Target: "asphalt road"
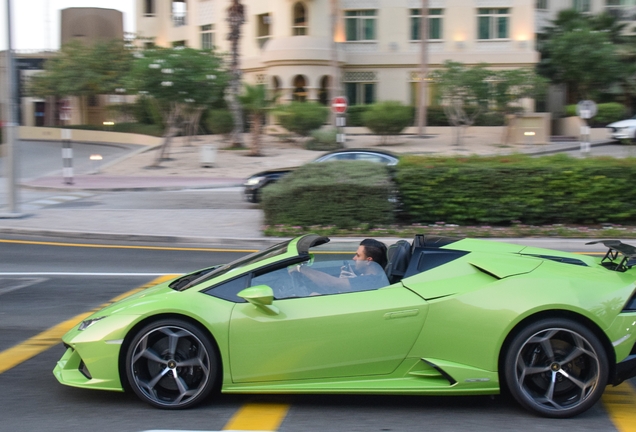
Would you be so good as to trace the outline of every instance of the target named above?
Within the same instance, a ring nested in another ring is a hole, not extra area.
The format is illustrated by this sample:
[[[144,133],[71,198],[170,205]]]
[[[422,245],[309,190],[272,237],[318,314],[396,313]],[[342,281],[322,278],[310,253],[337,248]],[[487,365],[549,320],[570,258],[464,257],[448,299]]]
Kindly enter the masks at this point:
[[[61,344],[52,341],[53,346],[5,371],[0,373],[0,431],[61,431],[124,432],[160,430],[213,431],[224,429],[245,410],[255,406],[273,410],[281,406],[288,406],[277,429],[282,432],[303,431],[484,431],[498,430],[517,431],[622,431],[613,422],[602,403],[577,418],[566,420],[552,420],[534,417],[503,397],[312,396],[253,396],[219,395],[197,408],[184,411],[163,411],[149,407],[132,395],[70,388],[58,384],[51,372],[64,350]],[[125,245],[74,244],[52,245],[32,238],[27,245],[21,238],[0,240],[0,356],[16,345],[84,312],[89,311],[130,290],[148,283],[160,274],[186,271],[234,259],[246,252],[187,250],[172,248],[129,248]]]

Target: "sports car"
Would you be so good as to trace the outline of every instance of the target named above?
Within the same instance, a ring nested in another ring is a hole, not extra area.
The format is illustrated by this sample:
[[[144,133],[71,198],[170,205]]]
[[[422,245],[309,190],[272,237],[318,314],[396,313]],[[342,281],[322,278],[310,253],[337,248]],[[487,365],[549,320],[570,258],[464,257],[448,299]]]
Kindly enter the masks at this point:
[[[417,235],[411,241],[400,240],[388,248],[388,263],[384,269],[377,265],[372,283],[340,246],[347,244],[309,233],[220,266],[210,267],[152,287],[104,308],[77,325],[62,338],[66,348],[53,373],[63,385],[114,391],[131,390],[144,401],[158,408],[175,409],[191,407],[205,400],[214,390],[226,393],[305,393],[445,395],[490,395],[506,392],[527,409],[538,415],[562,418],[580,414],[596,403],[607,385],[615,385],[636,375],[636,269],[631,268],[636,248],[616,240],[601,240],[608,250],[603,258],[491,241]],[[352,277],[345,283],[339,280],[345,268]]]

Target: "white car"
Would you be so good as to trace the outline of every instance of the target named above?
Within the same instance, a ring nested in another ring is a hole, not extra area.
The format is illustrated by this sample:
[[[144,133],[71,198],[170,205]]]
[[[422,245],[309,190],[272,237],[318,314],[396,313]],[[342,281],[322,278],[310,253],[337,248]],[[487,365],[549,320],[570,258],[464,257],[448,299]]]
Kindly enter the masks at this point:
[[[628,140],[636,141],[636,116],[632,117],[632,118],[612,123],[607,125],[612,139],[621,140],[627,139]]]

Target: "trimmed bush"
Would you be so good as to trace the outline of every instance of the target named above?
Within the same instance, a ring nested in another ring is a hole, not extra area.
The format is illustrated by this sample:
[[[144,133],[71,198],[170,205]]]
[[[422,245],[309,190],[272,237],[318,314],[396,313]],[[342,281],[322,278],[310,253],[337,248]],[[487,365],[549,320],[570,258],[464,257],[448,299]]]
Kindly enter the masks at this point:
[[[320,104],[312,102],[293,102],[289,104],[280,106],[274,113],[281,125],[289,131],[305,137],[309,135],[311,131],[318,129],[326,122],[329,114],[328,108]]]
[[[353,127],[360,127],[364,126],[362,118],[363,114],[369,110],[370,105],[355,105],[347,107],[346,115],[347,118],[346,122],[346,126]]]
[[[392,186],[387,168],[372,162],[360,161],[335,161],[331,162],[306,164],[274,184],[263,189],[262,207],[265,215],[265,223],[269,225],[285,224],[306,227],[317,225],[329,225],[341,228],[350,228],[365,224],[372,226],[390,224],[393,220],[393,206],[389,201],[389,196]]]
[[[604,103],[597,104],[597,113],[593,118],[588,120],[588,124],[592,127],[605,127],[610,123],[625,119],[628,117],[628,112],[624,105],[614,102]],[[576,116],[576,105],[567,105],[565,111],[567,116]]]
[[[539,157],[535,158],[523,155],[492,157],[444,158],[409,156],[402,157],[397,167],[396,179],[406,215],[414,223],[431,223],[442,222],[461,225],[484,224],[506,225],[513,222],[527,224],[581,223],[586,224],[609,223],[636,223],[636,191],[632,186],[636,180],[636,165],[633,159],[593,158],[579,159],[561,155]]]
[[[337,130],[334,128],[328,128],[324,129],[318,129],[311,132],[312,139],[305,144],[305,148],[308,150],[321,151],[330,151],[342,148],[341,144],[337,142]]]
[[[413,117],[413,113],[412,108],[404,105],[400,102],[394,101],[387,101],[378,103],[372,105],[366,112],[362,114],[362,118],[364,125],[376,135],[398,135],[408,126],[412,123]]]
[[[225,109],[217,109],[213,110],[209,110],[206,114],[205,124],[206,128],[210,133],[215,134],[219,134],[224,135],[228,134],[232,132],[234,127],[234,120],[232,114],[229,110]]]

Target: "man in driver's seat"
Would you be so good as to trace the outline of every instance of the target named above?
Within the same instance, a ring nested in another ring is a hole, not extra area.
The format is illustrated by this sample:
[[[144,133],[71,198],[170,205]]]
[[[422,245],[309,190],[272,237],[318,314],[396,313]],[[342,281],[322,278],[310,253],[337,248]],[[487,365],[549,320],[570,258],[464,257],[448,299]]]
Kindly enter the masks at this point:
[[[387,249],[385,244],[375,239],[365,239],[359,245],[353,259],[355,264],[354,268],[342,266],[340,277],[336,277],[315,269],[300,265],[296,266],[295,270],[319,286],[327,286],[337,292],[348,292],[378,289],[389,285],[384,269],[387,263]]]

